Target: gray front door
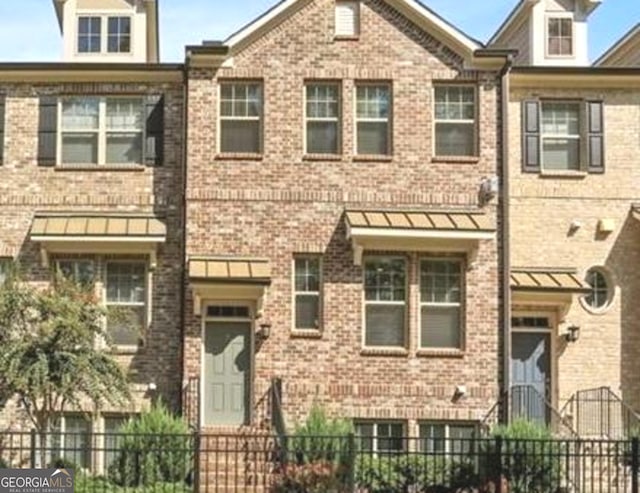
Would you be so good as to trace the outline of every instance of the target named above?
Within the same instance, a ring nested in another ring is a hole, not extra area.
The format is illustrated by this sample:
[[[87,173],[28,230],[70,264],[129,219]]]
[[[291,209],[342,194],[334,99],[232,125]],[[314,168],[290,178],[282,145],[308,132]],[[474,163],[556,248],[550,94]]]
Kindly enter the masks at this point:
[[[522,333],[514,332],[512,336],[511,395],[511,409],[512,417],[548,423],[548,407],[546,403],[550,397],[550,333]]]
[[[204,425],[239,425],[248,424],[250,387],[251,362],[250,353],[250,340],[251,326],[250,322],[224,322],[207,322],[205,328],[204,394]]]

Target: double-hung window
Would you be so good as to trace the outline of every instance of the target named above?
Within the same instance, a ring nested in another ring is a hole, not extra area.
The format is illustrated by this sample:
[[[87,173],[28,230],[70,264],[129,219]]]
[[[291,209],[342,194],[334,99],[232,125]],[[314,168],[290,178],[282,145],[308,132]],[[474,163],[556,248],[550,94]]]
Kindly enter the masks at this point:
[[[366,83],[357,85],[356,90],[356,154],[361,155],[391,155],[391,88],[389,84]]]
[[[131,16],[78,16],[77,35],[77,52],[81,54],[102,53],[131,53],[132,20]]]
[[[356,422],[355,427],[356,435],[358,438],[361,450],[368,452],[383,453],[390,454],[405,451],[404,426],[402,422]]]
[[[301,256],[294,259],[295,279],[294,304],[295,306],[295,329],[299,330],[320,329],[321,295],[321,261],[320,256]]]
[[[338,83],[307,83],[306,88],[306,154],[339,154],[340,140],[340,89]]]
[[[109,471],[109,468],[114,462],[122,445],[122,437],[120,434],[123,427],[128,421],[129,417],[121,415],[116,416],[104,416],[104,462],[105,470]]]
[[[119,346],[137,346],[144,334],[144,329],[146,321],[147,302],[146,285],[146,266],[144,262],[126,261],[108,261],[106,265],[106,296],[107,318],[107,331],[111,338],[113,343]]]
[[[257,154],[262,153],[263,90],[260,82],[223,82],[220,87],[220,152],[225,153],[244,153]]]
[[[91,449],[90,437],[91,431],[91,422],[81,415],[73,415],[69,414],[55,420],[52,424],[51,443],[47,446],[51,447],[47,455],[49,463],[54,464],[61,459],[74,464],[83,468],[89,468],[91,463],[90,453]]]
[[[462,307],[463,285],[463,260],[452,259],[426,259],[421,261],[420,266],[421,301],[421,329],[420,348],[453,349],[460,349],[462,345]]]
[[[541,104],[542,118],[542,168],[549,170],[581,170],[581,104],[577,102],[568,102],[546,101]]]
[[[438,455],[467,455],[473,453],[473,440],[477,435],[477,431],[475,426],[471,424],[439,423],[427,423],[419,425],[419,432],[420,442],[419,451],[423,453]]]
[[[474,86],[451,85],[453,86],[435,86],[435,155],[440,156],[475,156],[477,152],[476,95],[476,91]]]
[[[573,55],[573,19],[570,17],[552,17],[547,20],[547,55],[554,57],[560,56],[565,57]]]
[[[367,257],[364,264],[365,318],[365,346],[377,347],[405,347],[406,338],[407,262],[405,258]]]
[[[60,100],[61,111],[60,150],[59,162],[63,164],[106,164],[110,165],[127,164],[139,164],[143,162],[144,115],[145,109],[143,98],[139,97],[67,97]]]

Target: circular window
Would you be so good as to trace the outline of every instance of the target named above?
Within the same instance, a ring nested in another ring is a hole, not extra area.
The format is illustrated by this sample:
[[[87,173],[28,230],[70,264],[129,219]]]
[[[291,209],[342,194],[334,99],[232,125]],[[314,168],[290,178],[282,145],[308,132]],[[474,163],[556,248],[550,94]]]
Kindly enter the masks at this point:
[[[611,302],[613,291],[612,284],[608,275],[602,270],[598,268],[592,268],[587,272],[586,279],[587,284],[591,287],[591,291],[583,298],[584,302],[588,308],[594,311],[601,311],[608,307]]]

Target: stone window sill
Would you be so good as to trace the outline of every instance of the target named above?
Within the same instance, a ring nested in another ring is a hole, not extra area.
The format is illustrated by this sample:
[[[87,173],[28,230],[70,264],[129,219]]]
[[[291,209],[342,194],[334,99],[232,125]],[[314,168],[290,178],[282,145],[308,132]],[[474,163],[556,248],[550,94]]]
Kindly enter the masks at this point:
[[[257,153],[220,153],[215,156],[215,160],[227,160],[250,161],[260,161],[264,158],[263,154]]]
[[[335,41],[358,41],[359,39],[359,35],[335,35],[334,38]]]
[[[302,159],[305,161],[341,161],[343,158],[343,156],[339,154],[305,154]]]
[[[378,356],[401,357],[405,357],[409,356],[409,351],[404,348],[380,348],[366,347],[360,350],[360,354],[363,356]]]
[[[464,164],[477,164],[480,160],[480,156],[433,156],[431,160],[432,163],[441,163]]]
[[[458,349],[437,349],[420,349],[416,352],[416,356],[421,357],[428,358],[464,358],[465,354],[464,350]]]
[[[392,155],[356,155],[352,157],[354,162],[390,162],[394,159]]]
[[[57,172],[76,172],[80,171],[85,172],[145,172],[146,167],[142,165],[60,165],[53,168]]]
[[[290,334],[292,338],[305,339],[322,339],[322,331],[315,329],[304,330],[298,329],[293,329]]]
[[[588,173],[584,171],[559,170],[558,170],[541,170],[540,176],[544,178],[563,178],[582,179],[588,176]]]

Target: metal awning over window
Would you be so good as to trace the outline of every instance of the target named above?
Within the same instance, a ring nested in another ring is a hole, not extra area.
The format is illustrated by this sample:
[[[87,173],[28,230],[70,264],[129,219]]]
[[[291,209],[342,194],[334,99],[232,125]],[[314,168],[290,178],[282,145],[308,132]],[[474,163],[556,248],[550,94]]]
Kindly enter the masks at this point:
[[[589,285],[578,277],[574,269],[557,269],[545,268],[533,269],[515,268],[510,272],[513,303],[537,305],[538,304],[558,306],[566,309],[571,305],[574,295],[584,295],[592,289]]]
[[[41,250],[44,264],[48,266],[48,257],[50,253],[136,254],[141,253],[152,256],[152,267],[155,263],[155,253],[158,244],[166,241],[166,226],[159,218],[150,215],[102,214],[97,213],[77,214],[51,213],[36,213],[30,231],[30,241],[41,243]]]
[[[353,241],[355,264],[360,266],[363,250],[415,251],[433,250],[467,252],[473,258],[477,250],[479,241],[495,239],[495,226],[487,215],[475,212],[382,211],[348,210],[346,214],[347,237]]]
[[[271,268],[269,260],[256,258],[220,257],[195,257],[189,259],[189,270],[190,284],[194,293],[194,313],[197,315],[201,314],[203,300],[224,300],[231,301],[242,300],[256,302],[256,311],[260,310],[267,287],[271,284]]]

